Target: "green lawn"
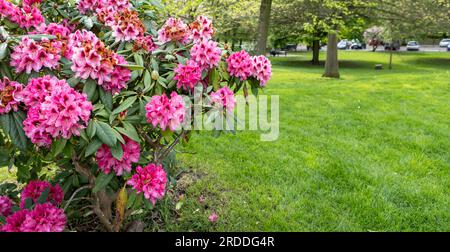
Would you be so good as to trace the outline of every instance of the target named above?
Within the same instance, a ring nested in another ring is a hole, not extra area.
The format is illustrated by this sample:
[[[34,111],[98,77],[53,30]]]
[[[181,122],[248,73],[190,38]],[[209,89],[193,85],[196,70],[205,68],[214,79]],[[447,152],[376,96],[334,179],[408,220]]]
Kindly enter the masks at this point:
[[[184,167],[191,167],[202,179],[190,181],[184,204],[175,223],[168,226],[168,230],[195,231],[213,230],[222,231],[450,231],[450,53],[405,53],[394,56],[394,70],[374,71],[374,64],[381,63],[386,64],[389,55],[382,53],[360,52],[340,52],[342,79],[334,80],[321,78],[322,67],[313,67],[308,62],[310,54],[299,54],[295,57],[273,59],[274,76],[264,93],[280,96],[280,139],[274,142],[259,142],[260,132],[240,132],[236,135],[227,135],[216,139],[207,132],[195,135],[189,146],[179,150],[189,152],[177,155]],[[207,216],[214,210],[219,213],[219,221],[214,225],[208,223]],[[203,194],[206,198],[206,203],[199,203],[198,197]]]

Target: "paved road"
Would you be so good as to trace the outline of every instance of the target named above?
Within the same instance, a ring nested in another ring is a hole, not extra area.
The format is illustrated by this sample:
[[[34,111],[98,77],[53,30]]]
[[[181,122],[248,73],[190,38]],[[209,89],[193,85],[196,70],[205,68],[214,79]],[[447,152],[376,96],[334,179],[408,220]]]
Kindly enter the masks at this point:
[[[447,52],[447,50],[446,48],[442,48],[436,45],[421,45],[420,51],[427,52]],[[306,46],[300,46],[296,49],[299,51],[306,51]],[[380,47],[376,50],[379,51],[384,51],[384,47]],[[321,48],[322,51],[326,51],[327,49],[327,47],[325,46]],[[406,47],[401,47],[400,51],[406,51]],[[371,51],[371,47],[370,46],[367,50],[367,51]]]

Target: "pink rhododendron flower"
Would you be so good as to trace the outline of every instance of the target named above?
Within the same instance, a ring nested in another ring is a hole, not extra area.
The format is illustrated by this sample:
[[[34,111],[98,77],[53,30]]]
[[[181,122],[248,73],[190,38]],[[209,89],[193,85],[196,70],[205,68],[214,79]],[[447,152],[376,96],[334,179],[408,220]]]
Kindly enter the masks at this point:
[[[32,211],[25,209],[16,212],[8,216],[6,220],[6,224],[1,227],[0,230],[3,232],[23,232],[21,231],[22,229],[21,228],[26,218],[26,216]]]
[[[194,22],[189,25],[190,29],[190,37],[193,41],[197,41],[205,39],[209,40],[210,39],[211,39],[214,33],[214,29],[212,23],[212,21],[208,18],[204,16],[199,16]]]
[[[208,218],[208,220],[212,223],[213,223],[217,222],[218,218],[218,216],[214,211]]]
[[[12,81],[10,81],[7,77],[3,77],[3,81],[1,78],[0,81],[0,115],[2,114],[9,113],[11,110],[16,111],[18,110],[18,106],[20,102],[20,94],[23,88],[23,87],[20,83]]]
[[[133,50],[135,52],[140,50],[144,50],[145,51],[150,52],[154,51],[157,47],[156,44],[155,44],[152,36],[148,35],[149,36],[143,36],[138,38],[134,41],[134,45]]]
[[[75,77],[83,79],[88,79],[89,77],[97,81],[100,86],[114,94],[124,88],[131,77],[131,71],[117,64],[128,64],[123,57],[117,54],[106,47],[103,42],[98,39],[93,33],[85,30],[81,30],[71,35],[69,41],[69,46],[74,53],[70,57],[73,63],[72,69],[75,73]]]
[[[11,214],[12,202],[8,197],[4,196],[0,196],[0,216],[7,217]]]
[[[245,51],[243,49],[242,51],[235,53],[234,53],[227,59],[228,67],[228,71],[232,77],[233,76],[239,78],[243,81],[247,79],[252,73],[253,64],[251,56]]]
[[[51,23],[47,24],[44,23],[37,27],[35,32],[31,32],[31,34],[44,34],[53,35],[60,38],[64,38],[68,39],[68,38],[71,33],[71,29],[68,27],[64,25],[55,23]]]
[[[270,62],[265,56],[261,55],[262,56],[258,56],[252,57],[253,64],[252,69],[252,74],[256,79],[260,81],[260,85],[264,87],[267,83],[271,77],[272,73],[271,67],[271,63]]]
[[[116,94],[126,87],[127,82],[131,79],[131,71],[127,68],[120,66],[115,66],[113,71],[110,75],[110,79],[109,81],[105,81],[101,86],[107,91],[111,92],[112,94]],[[127,65],[128,63],[124,58],[123,56],[119,55],[116,54],[115,57],[117,64]]]
[[[60,80],[54,77],[48,75],[38,78],[32,78],[20,94],[20,98],[22,102],[24,102],[27,107],[38,107],[44,102],[46,97],[51,95],[52,93],[62,89],[67,88],[67,82],[63,80]]]
[[[27,199],[31,199],[32,203],[36,203],[43,192],[49,187],[49,191],[46,202],[53,204],[57,206],[61,204],[63,200],[64,196],[64,192],[59,185],[52,186],[49,182],[45,181],[30,181],[23,190],[21,194],[21,200],[20,207],[23,209],[25,206]]]
[[[23,0],[22,3],[25,6],[29,6],[38,5],[43,1],[41,0]]]
[[[77,7],[80,12],[84,14],[89,11],[98,12],[107,7],[111,7],[116,11],[129,8],[131,7],[131,5],[128,0],[78,0]]]
[[[60,48],[55,48],[51,42],[47,38],[43,38],[39,43],[27,37],[24,37],[19,45],[15,47],[13,52],[11,55],[11,66],[16,67],[16,72],[20,73],[24,71],[29,75],[32,71],[39,72],[43,67],[47,67],[51,69],[55,69],[59,65],[60,55]]]
[[[20,22],[17,23],[23,28],[25,28],[36,27],[45,22],[45,20],[40,11],[38,8],[29,6],[23,6],[22,13],[20,17]]]
[[[198,42],[192,47],[190,52],[191,60],[195,61],[202,69],[209,69],[218,66],[219,62],[221,58],[221,49],[217,47],[217,42],[209,40],[204,39],[204,40]]]
[[[65,139],[70,139],[73,135],[80,136],[80,130],[85,128],[90,118],[91,112],[93,107],[90,101],[88,101],[86,94],[82,94],[69,87],[69,88],[58,90],[47,97],[40,107],[40,115],[45,118],[45,126],[47,127],[46,131],[54,138],[61,137]]]
[[[124,10],[114,13],[114,19],[106,24],[111,27],[113,31],[113,35],[116,39],[116,41],[127,41],[134,40],[138,38],[143,36],[145,31],[145,27],[141,20],[140,20],[137,12],[128,9],[124,9]]]
[[[45,203],[43,204],[38,204],[33,210],[26,213],[25,218],[20,228],[20,232],[63,232],[66,224],[66,217],[63,210],[58,208],[50,203]]]
[[[212,92],[210,96],[211,100],[211,102],[215,105],[220,107],[221,108],[225,108],[228,112],[232,112],[234,109],[236,103],[233,91],[227,86],[220,89],[216,92]]]
[[[7,0],[0,0],[0,17],[6,18],[13,22],[18,24],[21,28],[25,28],[36,27],[43,23],[45,21],[39,9],[29,5],[24,5],[22,9]]]
[[[182,44],[186,44],[188,42],[189,38],[189,29],[188,27],[181,19],[169,18],[158,32],[158,40],[165,43],[171,41],[178,42]]]
[[[153,96],[150,102],[146,106],[146,113],[147,121],[155,127],[160,126],[162,130],[166,130],[167,126],[172,131],[174,131],[180,126],[183,121],[185,117],[185,111],[184,102],[183,98],[176,93],[177,92],[172,92],[170,100],[165,94],[158,96]]]
[[[123,155],[122,160],[116,160],[111,153],[110,148],[106,145],[102,145],[98,150],[96,154],[96,158],[98,163],[99,169],[103,171],[104,173],[109,174],[111,171],[111,169],[115,171],[116,175],[119,176],[123,175],[123,171],[131,172],[132,168],[132,164],[138,162],[140,157],[140,145],[136,142],[124,136],[125,144],[121,144],[123,151]]]
[[[50,81],[48,77],[44,76],[35,81],[31,80],[30,84],[34,84],[30,89],[26,88],[23,97],[25,103],[29,105],[36,103],[44,97],[43,102],[28,110],[27,117],[23,123],[25,133],[35,145],[48,147],[51,144],[50,137],[54,138],[61,137],[65,139],[70,139],[73,135],[80,136],[80,130],[85,128],[89,120],[93,106],[88,100],[86,94],[79,93],[72,88],[64,81],[62,83],[53,76]],[[42,92],[33,96],[28,93],[36,88],[42,88]],[[51,94],[46,94],[46,90],[50,90]]]
[[[150,164],[145,167],[137,167],[136,172],[128,182],[136,191],[138,193],[144,193],[145,198],[151,201],[155,205],[157,200],[163,198],[165,194],[165,189],[167,181],[167,175],[161,164]]]
[[[194,87],[200,82],[202,74],[202,70],[201,69],[197,64],[197,63],[191,60],[190,60],[186,62],[186,65],[180,64],[178,66],[175,70],[175,73],[174,80],[177,80],[177,87],[178,89],[183,88],[183,89],[188,91],[190,90],[194,90]]]
[[[24,127],[23,129],[26,135],[31,141],[31,142],[40,147],[49,147],[52,143],[52,139],[49,133],[46,132],[45,119],[41,118],[39,111],[40,107],[31,107],[27,113],[27,117],[23,123]]]

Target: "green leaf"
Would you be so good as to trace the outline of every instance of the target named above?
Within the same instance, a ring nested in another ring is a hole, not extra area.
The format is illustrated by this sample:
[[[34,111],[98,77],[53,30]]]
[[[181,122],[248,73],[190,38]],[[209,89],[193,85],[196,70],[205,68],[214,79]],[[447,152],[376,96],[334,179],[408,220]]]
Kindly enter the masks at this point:
[[[186,65],[187,60],[188,59],[178,54],[176,54],[177,59],[180,64]]]
[[[0,121],[2,124],[5,131],[9,135],[11,140],[15,146],[22,150],[25,150],[27,146],[27,142],[28,140],[23,130],[23,121],[25,118],[25,114],[21,111],[20,111],[12,113],[6,114],[0,116]]]
[[[120,104],[120,106],[115,109],[112,113],[113,114],[119,114],[119,113],[124,111],[133,105],[136,100],[137,100],[137,96],[134,96],[127,98],[125,101]]]
[[[39,197],[37,201],[38,204],[42,204],[46,202],[50,191],[50,187],[45,188],[44,190]]]
[[[142,55],[141,55],[137,53],[136,53],[133,55],[136,65],[143,67],[144,65],[144,61]],[[145,69],[144,67],[143,69]]]
[[[96,132],[96,128],[94,122],[94,120],[90,120],[87,128],[86,132],[89,138],[91,139],[95,136]]]
[[[106,174],[102,172],[102,174],[101,172],[97,178],[96,177],[95,185],[93,189],[93,193],[95,193],[103,189],[107,186],[114,176],[114,173]]]
[[[51,153],[53,157],[55,157],[59,155],[63,150],[65,147],[67,143],[67,139],[60,138],[53,142],[52,147]]]
[[[20,40],[25,37],[27,37],[36,41],[39,41],[43,39],[44,38],[46,38],[50,40],[54,39],[58,38],[57,37],[53,35],[41,34],[34,34],[30,35],[26,35],[20,36],[19,37]]]
[[[97,121],[96,123],[95,121],[96,133],[96,134],[101,141],[110,147],[114,147],[116,145],[117,141],[117,139],[114,133],[112,128],[107,124],[103,122]]]
[[[95,138],[92,142],[89,143],[86,149],[85,153],[85,157],[87,157],[95,153],[100,147],[103,144],[99,139]]]
[[[128,197],[127,206],[127,208],[131,208],[133,205],[137,197],[136,197],[137,195],[135,190],[131,190],[131,192]]]
[[[117,139],[120,143],[125,144],[125,141],[122,135],[118,131],[114,129],[113,131]]]
[[[117,64],[117,66],[119,66],[130,69],[131,70],[144,70],[145,68],[145,67],[137,65],[123,64]]]
[[[111,111],[113,108],[113,103],[112,94],[109,92],[104,92],[106,91],[102,88],[101,87],[99,91],[100,97],[100,98],[102,102],[109,111]]]
[[[89,100],[92,101],[93,97],[94,98],[97,87],[97,83],[94,80],[90,79],[86,81],[85,86],[84,84],[83,92],[87,94]]]
[[[131,124],[127,122],[123,122],[124,128],[119,127],[115,127],[116,130],[122,134],[126,136],[132,140],[138,143],[140,142],[140,139],[138,133],[132,124]]]
[[[122,160],[123,156],[124,152],[123,154],[122,144],[119,142],[117,142],[116,146],[111,148],[110,149],[112,156],[116,159],[120,161]]]
[[[0,61],[6,58],[7,52],[7,48],[8,44],[6,42],[1,44],[0,45]]]
[[[31,209],[33,205],[33,202],[31,198],[26,198],[25,203],[24,209]]]

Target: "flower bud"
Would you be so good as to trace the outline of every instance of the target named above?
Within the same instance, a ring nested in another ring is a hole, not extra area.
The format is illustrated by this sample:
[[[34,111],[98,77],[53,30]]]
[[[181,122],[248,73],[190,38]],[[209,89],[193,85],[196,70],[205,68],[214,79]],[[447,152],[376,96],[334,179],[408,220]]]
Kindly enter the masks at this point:
[[[151,76],[153,80],[158,80],[159,79],[159,75],[158,71],[154,70],[153,72],[152,70]]]

